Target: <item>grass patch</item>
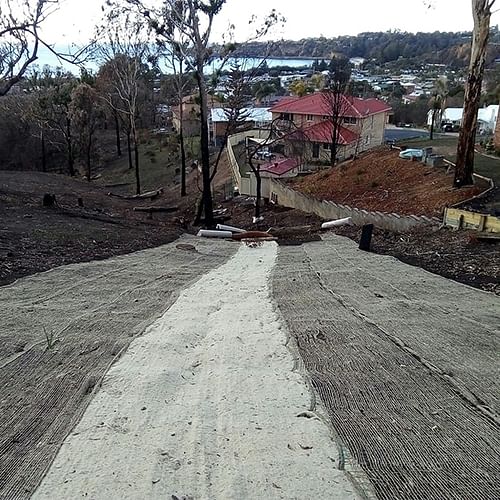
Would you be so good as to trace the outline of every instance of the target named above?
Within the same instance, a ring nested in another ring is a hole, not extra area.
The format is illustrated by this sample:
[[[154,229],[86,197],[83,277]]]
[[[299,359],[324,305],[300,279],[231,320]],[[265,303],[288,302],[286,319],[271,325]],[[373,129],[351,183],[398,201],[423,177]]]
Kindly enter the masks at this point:
[[[144,137],[139,146],[139,159],[141,186],[141,191],[143,192],[171,185],[177,176],[176,169],[180,169],[180,148],[177,142],[177,137],[152,136]],[[108,185],[124,183],[128,184],[118,191],[134,194],[136,182],[135,177],[135,168],[130,169],[128,163],[128,156],[125,148],[122,155],[123,156],[109,163],[103,171],[98,183]],[[188,164],[195,159],[199,158],[200,150],[200,142],[198,137],[186,138],[185,146]]]

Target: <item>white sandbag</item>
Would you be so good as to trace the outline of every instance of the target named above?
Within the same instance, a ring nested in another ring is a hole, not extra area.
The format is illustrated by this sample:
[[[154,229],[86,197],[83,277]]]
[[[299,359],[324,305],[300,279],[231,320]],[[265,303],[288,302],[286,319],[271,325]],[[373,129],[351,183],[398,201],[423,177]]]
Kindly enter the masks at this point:
[[[231,231],[209,230],[205,230],[201,229],[197,234],[198,237],[217,238],[228,238],[228,239],[232,238],[233,233]]]
[[[349,216],[348,218],[345,218],[327,222],[323,223],[321,227],[322,229],[326,229],[339,226],[348,225],[352,225],[352,220]]]
[[[231,226],[221,224],[217,224],[216,229],[218,230],[225,231],[229,231],[233,233],[241,233],[246,232],[246,230],[238,228]]]

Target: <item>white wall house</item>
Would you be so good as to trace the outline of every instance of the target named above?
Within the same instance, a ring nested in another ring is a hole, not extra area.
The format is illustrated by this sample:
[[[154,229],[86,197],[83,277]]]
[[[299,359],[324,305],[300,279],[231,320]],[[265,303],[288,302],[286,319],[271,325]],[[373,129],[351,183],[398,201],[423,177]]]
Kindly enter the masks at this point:
[[[479,109],[478,114],[478,129],[479,133],[484,134],[492,133],[495,129],[499,111],[499,105],[491,105]],[[463,108],[446,108],[441,118],[441,123],[450,123],[453,125],[460,126],[462,121],[463,113]],[[428,126],[431,126],[432,122],[432,109],[428,113]]]

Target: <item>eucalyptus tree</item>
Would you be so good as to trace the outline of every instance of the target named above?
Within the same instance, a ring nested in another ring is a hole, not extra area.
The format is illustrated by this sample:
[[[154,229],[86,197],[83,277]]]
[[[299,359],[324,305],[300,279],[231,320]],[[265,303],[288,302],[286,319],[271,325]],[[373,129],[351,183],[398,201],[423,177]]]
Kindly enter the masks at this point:
[[[493,6],[497,0],[472,0],[472,10],[474,22],[470,63],[465,88],[463,119],[458,141],[456,167],[454,181],[455,188],[473,184],[475,144],[477,129],[477,117],[480,104],[485,63],[490,31],[490,22]]]
[[[57,8],[59,4],[58,0],[3,0],[0,9],[0,96],[6,95],[13,86],[20,82],[30,67],[37,59],[40,46],[47,45],[40,36],[40,29],[46,20]]]
[[[97,58],[106,65],[109,74],[107,91],[100,93],[102,99],[119,115],[123,117],[133,145],[136,187],[136,193],[140,195],[141,189],[140,160],[139,149],[138,122],[140,111],[140,99],[142,88],[146,83],[146,75],[149,69],[148,65],[150,54],[147,35],[142,24],[128,14],[123,16],[112,7],[107,14],[107,26],[101,30],[101,42],[97,51]],[[129,141],[129,159],[131,146]]]
[[[222,38],[222,43],[215,53],[213,47],[213,31],[214,23],[226,3],[226,0],[163,0],[156,2],[145,0],[124,0],[127,5],[145,18],[159,43],[173,47],[177,51],[185,64],[186,69],[193,74],[197,84],[200,112],[200,132],[202,181],[202,202],[206,227],[214,227],[213,203],[211,186],[212,178],[209,143],[208,106],[209,87],[205,75],[205,68],[217,58],[221,69],[236,49],[234,33],[235,28],[232,24]],[[252,17],[249,23],[255,29],[250,39],[255,40],[266,34],[281,18],[273,9],[260,25],[257,16]]]

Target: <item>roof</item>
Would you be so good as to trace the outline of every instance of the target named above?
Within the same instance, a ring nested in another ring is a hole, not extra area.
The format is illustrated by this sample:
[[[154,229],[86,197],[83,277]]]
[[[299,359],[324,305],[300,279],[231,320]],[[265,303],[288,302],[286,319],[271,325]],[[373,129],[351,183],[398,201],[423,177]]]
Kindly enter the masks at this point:
[[[241,108],[241,120],[247,121],[262,122],[272,122],[272,114],[269,112],[269,108]],[[227,122],[229,118],[227,118],[229,110],[226,111],[226,108],[212,108],[211,111],[211,118],[212,122]]]
[[[283,175],[288,172],[300,166],[301,162],[300,158],[289,158],[283,160],[261,165],[260,170],[262,172],[268,172],[278,176]]]
[[[326,120],[303,130],[303,132],[310,141],[322,143],[331,143],[333,134],[333,125],[330,121]],[[354,143],[359,139],[359,135],[351,130],[344,127],[340,126],[338,144],[342,145],[346,145]]]
[[[284,113],[307,114],[325,116],[331,115],[331,107],[326,99],[322,96],[323,92],[318,92],[303,97],[283,100],[279,102],[269,110],[273,113]],[[343,95],[342,116],[354,117],[358,118],[389,111],[392,109],[388,104],[380,100],[372,98],[365,99],[350,97]]]

